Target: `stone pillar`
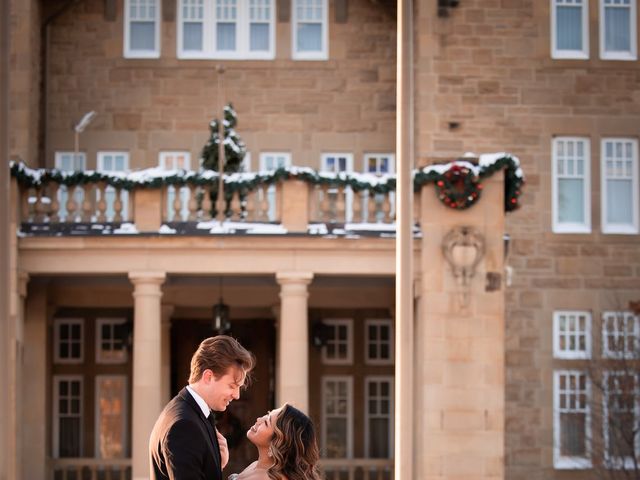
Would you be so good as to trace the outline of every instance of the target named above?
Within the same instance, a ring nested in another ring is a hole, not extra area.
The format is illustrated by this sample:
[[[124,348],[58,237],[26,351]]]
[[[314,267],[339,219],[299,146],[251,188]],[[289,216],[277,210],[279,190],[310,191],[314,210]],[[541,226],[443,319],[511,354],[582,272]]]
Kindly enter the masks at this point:
[[[22,408],[22,380],[22,365],[24,310],[24,301],[26,297],[26,290],[28,279],[28,275],[15,269],[16,260],[14,251],[11,260],[12,265],[11,272],[11,292],[8,323],[9,361],[7,365],[8,381],[5,387],[9,393],[9,403],[8,428],[11,439],[7,448],[7,466],[8,478],[22,478],[21,471],[21,446],[22,428],[21,416]]]
[[[308,286],[313,277],[313,273],[303,272],[280,272],[276,274],[276,279],[280,286],[281,307],[278,332],[277,353],[278,361],[276,375],[276,405],[281,405],[285,400],[305,412],[309,412],[309,339],[308,316]]]
[[[440,479],[465,478],[500,480],[504,478],[504,391],[505,387],[504,370],[504,283],[496,290],[485,288],[487,273],[501,274],[503,270],[504,192],[504,176],[497,173],[483,182],[484,188],[481,200],[469,210],[455,211],[441,204],[429,185],[423,188],[421,198],[421,224],[423,232],[419,272],[420,276],[416,331],[416,407],[414,411],[416,438],[416,478]],[[465,225],[476,228],[485,238],[486,253],[470,283],[468,306],[461,303],[460,289],[442,253],[442,240],[452,228]]]
[[[149,479],[148,441],[152,428],[163,406],[161,336],[161,286],[167,275],[163,272],[145,271],[147,272],[130,272],[129,277],[134,286],[134,315],[132,401],[132,476],[134,480]]]
[[[171,362],[171,317],[175,309],[174,305],[169,305],[163,304],[161,308],[161,345],[162,367],[161,371],[162,385],[162,400],[163,404],[167,403],[170,399],[171,395],[170,388],[171,380],[170,376]]]
[[[48,474],[46,470],[47,460],[47,447],[49,440],[47,433],[47,420],[51,415],[51,406],[44,394],[48,379],[47,366],[47,351],[44,347],[47,343],[48,308],[47,299],[47,284],[41,281],[34,280],[29,287],[29,294],[26,300],[24,328],[24,348],[22,368],[28,381],[22,381],[22,442],[20,447],[22,452],[22,476],[16,478],[33,479],[42,479],[47,478]]]

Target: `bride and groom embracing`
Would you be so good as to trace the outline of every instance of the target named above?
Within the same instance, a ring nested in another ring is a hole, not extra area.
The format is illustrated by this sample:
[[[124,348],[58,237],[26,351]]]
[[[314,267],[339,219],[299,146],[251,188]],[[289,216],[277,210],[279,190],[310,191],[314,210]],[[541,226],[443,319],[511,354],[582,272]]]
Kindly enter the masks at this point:
[[[149,441],[150,475],[151,480],[222,480],[222,470],[230,460],[226,438],[216,429],[214,412],[224,411],[231,401],[238,399],[255,362],[253,355],[231,337],[220,335],[203,340],[191,359],[189,385],[182,389],[166,406],[155,423]],[[320,480],[317,464],[319,456],[313,423],[309,417],[291,405],[286,404],[257,419],[255,424],[247,431],[247,437],[258,449],[258,459],[238,474],[229,477],[233,480]]]

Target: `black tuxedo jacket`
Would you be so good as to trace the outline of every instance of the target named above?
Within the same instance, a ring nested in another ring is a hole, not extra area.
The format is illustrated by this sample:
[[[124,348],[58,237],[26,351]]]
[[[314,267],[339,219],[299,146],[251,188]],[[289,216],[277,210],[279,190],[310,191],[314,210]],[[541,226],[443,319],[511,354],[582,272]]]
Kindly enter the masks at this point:
[[[222,480],[221,460],[219,447],[215,430],[187,389],[183,388],[165,407],[155,424],[151,434],[149,444],[150,466],[150,480]]]

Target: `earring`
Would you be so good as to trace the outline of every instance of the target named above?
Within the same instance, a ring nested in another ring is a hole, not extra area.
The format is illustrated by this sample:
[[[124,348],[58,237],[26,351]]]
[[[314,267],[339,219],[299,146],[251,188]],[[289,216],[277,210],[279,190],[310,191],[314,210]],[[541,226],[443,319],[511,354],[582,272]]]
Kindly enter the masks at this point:
[[[268,450],[268,454],[267,454],[270,459],[273,455],[270,450],[269,452]]]

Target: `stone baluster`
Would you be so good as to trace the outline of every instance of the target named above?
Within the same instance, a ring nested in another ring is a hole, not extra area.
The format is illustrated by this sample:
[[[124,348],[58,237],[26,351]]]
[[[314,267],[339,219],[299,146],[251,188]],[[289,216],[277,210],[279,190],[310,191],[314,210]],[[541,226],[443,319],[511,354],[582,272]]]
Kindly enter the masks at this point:
[[[106,200],[107,188],[108,188],[105,182],[103,181],[97,183],[96,187],[97,189],[97,195],[99,199],[96,206],[97,210],[96,220],[99,222],[106,222],[106,214],[107,204]]]

